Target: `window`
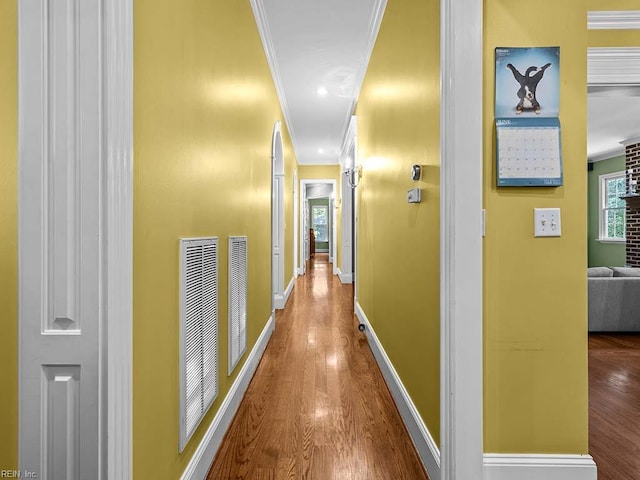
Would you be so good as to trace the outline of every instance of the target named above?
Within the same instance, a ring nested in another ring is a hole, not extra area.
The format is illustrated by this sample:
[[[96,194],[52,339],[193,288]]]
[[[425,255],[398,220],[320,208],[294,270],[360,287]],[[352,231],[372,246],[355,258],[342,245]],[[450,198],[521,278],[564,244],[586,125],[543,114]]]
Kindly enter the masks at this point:
[[[312,206],[312,227],[314,231],[315,240],[318,242],[328,242],[328,206]]]
[[[625,222],[626,202],[620,197],[626,193],[626,181],[624,172],[618,172],[600,176],[600,240],[609,241],[625,241]]]

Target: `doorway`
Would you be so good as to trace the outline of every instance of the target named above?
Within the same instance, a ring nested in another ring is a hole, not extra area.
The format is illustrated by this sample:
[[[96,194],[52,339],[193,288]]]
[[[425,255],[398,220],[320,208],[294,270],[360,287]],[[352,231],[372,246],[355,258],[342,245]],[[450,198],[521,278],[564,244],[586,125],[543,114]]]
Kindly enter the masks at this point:
[[[624,145],[640,143],[638,125],[634,120],[640,110],[640,75],[632,73],[627,67],[637,61],[640,48],[592,48],[588,49],[589,167],[589,267],[599,267],[591,271],[588,279],[589,327],[588,351],[589,367],[589,452],[596,462],[599,476],[606,478],[636,478],[640,472],[640,462],[634,448],[640,437],[640,424],[635,420],[640,413],[638,398],[640,387],[640,337],[632,319],[634,310],[633,295],[615,296],[619,288],[630,288],[629,293],[635,290],[632,281],[621,287],[628,279],[590,278],[599,271],[613,277],[628,275],[625,265],[634,263],[627,253],[631,239],[626,233],[631,227],[626,224],[631,220],[622,218],[621,225],[616,225],[612,213],[620,209],[627,214],[634,209],[617,197],[635,189],[631,181],[638,182],[637,172],[631,172]],[[589,29],[599,22],[597,12],[590,12]],[[614,185],[618,185],[621,192],[608,195]],[[611,199],[616,200],[615,211]],[[615,141],[607,144],[608,137]]]
[[[285,304],[284,267],[284,164],[283,149],[281,133],[281,122],[277,121],[274,126],[272,142],[272,257],[272,301],[273,309],[283,309]]]
[[[311,247],[311,230],[313,230],[316,244],[320,250],[325,250],[329,255],[329,259],[333,266],[333,273],[336,274],[334,251],[337,241],[335,195],[337,182],[333,179],[301,179],[300,185],[300,255],[298,272],[302,275],[306,273],[306,265],[312,254]],[[317,213],[315,219],[313,213]]]

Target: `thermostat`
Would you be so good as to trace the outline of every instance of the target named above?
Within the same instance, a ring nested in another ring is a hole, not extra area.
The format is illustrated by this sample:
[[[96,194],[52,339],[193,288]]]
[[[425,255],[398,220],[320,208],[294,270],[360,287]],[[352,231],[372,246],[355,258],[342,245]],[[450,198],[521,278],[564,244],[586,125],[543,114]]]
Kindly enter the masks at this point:
[[[416,164],[412,166],[411,171],[411,176],[412,180],[416,181],[420,180],[421,174],[421,166]]]

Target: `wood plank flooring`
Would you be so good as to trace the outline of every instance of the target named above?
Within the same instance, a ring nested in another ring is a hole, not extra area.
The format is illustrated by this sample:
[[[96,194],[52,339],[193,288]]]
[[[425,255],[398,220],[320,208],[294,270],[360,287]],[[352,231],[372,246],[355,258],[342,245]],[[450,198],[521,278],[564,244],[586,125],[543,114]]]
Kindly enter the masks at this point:
[[[351,285],[344,285],[334,276],[326,255],[317,254],[304,277],[299,277],[285,311],[277,311],[275,330],[260,364],[210,470],[208,479],[256,479],[379,480],[400,479],[415,480],[428,479],[370,350],[364,334],[359,332],[353,314],[353,293]]]
[[[599,480],[640,480],[640,335],[614,335],[593,334],[589,335],[589,436],[590,452],[597,464]]]

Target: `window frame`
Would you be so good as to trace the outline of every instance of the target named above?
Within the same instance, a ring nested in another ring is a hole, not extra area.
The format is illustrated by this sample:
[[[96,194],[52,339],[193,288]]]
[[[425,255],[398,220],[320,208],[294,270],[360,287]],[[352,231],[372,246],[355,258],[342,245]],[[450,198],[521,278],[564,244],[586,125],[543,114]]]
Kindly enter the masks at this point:
[[[316,234],[316,242],[329,242],[329,207],[326,205],[311,205],[311,225],[314,231],[314,235],[316,232],[316,225],[325,225],[325,239],[319,239]],[[325,216],[326,223],[322,224],[320,223],[316,223],[315,220],[314,212],[316,209],[325,211]]]
[[[626,243],[626,205],[622,207],[606,207],[606,199],[608,190],[607,185],[609,181],[620,178],[625,179],[626,171],[618,171],[605,174],[599,175],[599,198],[598,202],[599,216],[599,234],[598,241],[605,243]],[[624,215],[625,231],[625,236],[621,237],[607,237],[607,211],[612,210],[618,210],[622,209]]]

